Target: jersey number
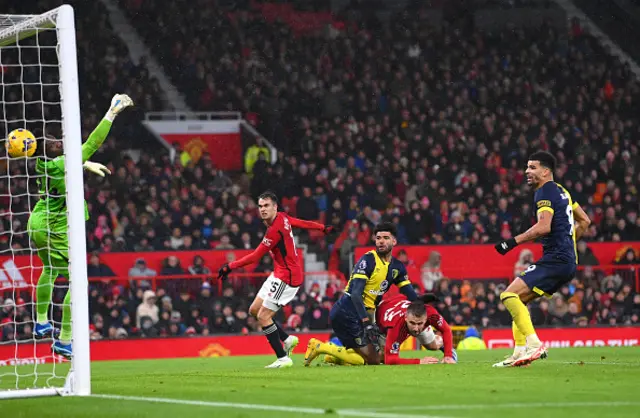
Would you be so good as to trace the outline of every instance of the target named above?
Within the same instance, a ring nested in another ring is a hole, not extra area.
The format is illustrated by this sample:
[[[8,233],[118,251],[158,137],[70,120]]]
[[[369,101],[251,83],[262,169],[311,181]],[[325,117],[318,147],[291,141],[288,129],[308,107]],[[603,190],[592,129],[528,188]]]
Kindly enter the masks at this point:
[[[570,226],[570,233],[569,235],[573,237],[574,233],[574,219],[572,207],[569,205],[567,205],[566,213],[569,220]]]
[[[385,311],[384,316],[384,320],[391,323],[396,316],[404,314],[406,310],[411,303],[410,301],[406,300],[397,303],[391,308]]]
[[[293,244],[294,254],[295,255],[297,256],[297,251],[295,242],[294,237],[292,230],[292,228],[290,228],[289,231],[290,236]]]

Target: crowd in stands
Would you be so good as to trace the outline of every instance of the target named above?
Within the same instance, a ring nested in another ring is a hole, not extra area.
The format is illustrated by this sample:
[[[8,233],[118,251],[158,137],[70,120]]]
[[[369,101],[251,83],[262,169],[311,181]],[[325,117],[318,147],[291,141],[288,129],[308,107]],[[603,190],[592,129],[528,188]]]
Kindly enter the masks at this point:
[[[112,137],[94,157],[111,167],[113,176],[87,179],[85,193],[92,219],[87,224],[89,249],[101,252],[254,248],[264,233],[253,197],[269,187],[281,197],[283,210],[304,219],[320,219],[342,231],[348,229],[348,239],[340,245],[345,271],[351,247],[369,243],[371,226],[385,218],[397,224],[400,244],[492,243],[525,230],[535,219],[523,171],[530,152],[547,149],[559,158],[556,180],[568,188],[593,221],[584,241],[623,241],[640,239],[638,118],[640,87],[628,68],[612,57],[576,21],[566,33],[549,27],[484,32],[453,24],[438,27],[420,24],[420,12],[393,16],[389,26],[350,24],[314,35],[295,35],[289,26],[251,11],[228,13],[199,1],[176,0],[165,5],[146,0],[123,1],[133,22],[195,110],[240,110],[280,151],[275,165],[262,155],[240,179],[217,169],[206,154],[196,163],[183,164],[151,150],[133,160]],[[91,290],[92,328],[95,337],[253,331],[257,324],[245,313],[256,288],[240,290],[228,285],[220,296],[204,285],[186,294],[161,288],[154,291],[143,285],[116,291]],[[639,297],[628,283],[586,271],[551,301],[543,301],[532,307],[537,324],[604,324],[638,322]],[[102,16],[79,25],[81,74],[87,78],[94,68],[110,68],[97,93],[89,93],[92,83],[83,83],[85,101],[103,102],[114,90],[140,89],[141,110],[163,107],[153,80],[146,78],[146,69],[133,66],[121,48],[90,49],[96,20],[107,30],[107,20]],[[496,300],[502,283],[462,283],[440,279],[433,288],[443,299],[439,307],[453,324],[505,325],[509,315]],[[319,329],[328,327],[328,308],[335,298],[304,294],[279,319],[293,329]],[[0,250],[28,248],[26,237],[7,232],[22,227],[3,218],[0,227]],[[84,117],[85,133],[97,123],[102,107],[97,107]],[[4,300],[5,319],[16,308]],[[167,263],[169,271],[184,273],[185,268]],[[318,244],[325,254],[330,249],[322,239]],[[0,195],[6,195],[6,186],[0,183]]]

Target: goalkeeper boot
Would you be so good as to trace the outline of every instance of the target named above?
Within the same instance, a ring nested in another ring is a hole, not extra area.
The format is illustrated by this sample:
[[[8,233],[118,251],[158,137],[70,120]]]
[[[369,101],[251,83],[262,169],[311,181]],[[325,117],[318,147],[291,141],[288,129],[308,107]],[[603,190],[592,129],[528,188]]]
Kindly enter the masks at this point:
[[[304,364],[305,366],[309,366],[314,359],[320,354],[316,350],[318,346],[323,343],[319,340],[312,337],[309,341],[306,352],[305,351]]]
[[[266,368],[288,368],[293,366],[293,361],[288,357],[282,357],[284,358],[279,358],[271,364],[267,366],[264,367]]]
[[[534,361],[541,359],[546,359],[548,356],[547,348],[542,344],[536,345],[528,346],[524,354],[520,358],[515,361],[514,366],[517,367],[526,366],[530,364]]]
[[[52,346],[52,350],[54,353],[66,358],[68,360],[70,360],[72,356],[72,345],[71,343],[67,344],[63,344],[60,340],[56,340],[53,344]]]
[[[33,333],[36,339],[53,338],[58,337],[59,331],[55,328],[48,322],[44,323],[36,323]]]
[[[295,348],[299,343],[299,341],[298,337],[291,335],[284,342],[284,349],[287,354],[288,357],[290,357],[292,353]]]

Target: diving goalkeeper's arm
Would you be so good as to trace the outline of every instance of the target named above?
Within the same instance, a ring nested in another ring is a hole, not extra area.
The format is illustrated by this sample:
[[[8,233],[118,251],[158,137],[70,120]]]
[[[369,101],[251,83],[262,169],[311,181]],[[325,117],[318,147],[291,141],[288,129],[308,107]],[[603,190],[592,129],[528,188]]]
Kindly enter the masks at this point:
[[[105,173],[112,174],[104,165],[87,160],[100,148],[107,136],[114,120],[119,113],[126,108],[134,105],[132,100],[127,94],[117,94],[113,96],[110,107],[101,121],[91,134],[87,140],[82,146],[82,159],[84,168],[100,176],[104,177]]]

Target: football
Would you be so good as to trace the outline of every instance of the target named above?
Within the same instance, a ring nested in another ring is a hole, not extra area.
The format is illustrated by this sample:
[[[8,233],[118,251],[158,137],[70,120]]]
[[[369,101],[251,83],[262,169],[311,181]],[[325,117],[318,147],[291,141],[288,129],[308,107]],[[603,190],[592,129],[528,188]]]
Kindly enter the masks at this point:
[[[37,146],[37,142],[35,137],[28,129],[18,128],[9,133],[7,140],[7,148],[9,156],[14,158],[23,157],[30,157],[35,153]]]

